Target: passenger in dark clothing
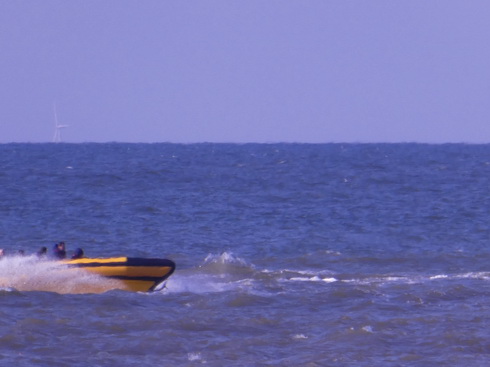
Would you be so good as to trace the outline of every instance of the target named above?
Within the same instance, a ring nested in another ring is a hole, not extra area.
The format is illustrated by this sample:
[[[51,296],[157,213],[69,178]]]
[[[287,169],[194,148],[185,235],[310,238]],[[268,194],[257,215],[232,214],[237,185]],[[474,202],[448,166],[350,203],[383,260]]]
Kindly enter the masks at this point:
[[[79,248],[77,248],[71,258],[72,259],[79,259],[84,257],[84,253],[83,249]]]
[[[47,254],[47,247],[43,246],[37,253],[36,255],[40,258],[42,258],[46,256]]]
[[[63,242],[59,242],[61,243],[55,244],[53,252],[53,256],[57,259],[64,259],[66,258],[66,254],[65,243]]]

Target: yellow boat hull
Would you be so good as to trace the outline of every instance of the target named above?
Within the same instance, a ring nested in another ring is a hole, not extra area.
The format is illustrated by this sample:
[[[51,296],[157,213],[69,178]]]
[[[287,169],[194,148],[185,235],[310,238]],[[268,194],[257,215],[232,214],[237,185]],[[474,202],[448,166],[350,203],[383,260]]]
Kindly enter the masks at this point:
[[[82,269],[87,272],[113,279],[117,279],[121,285],[120,289],[131,291],[148,292],[153,291],[171,275],[175,270],[175,263],[167,259],[119,257],[115,258],[84,258],[73,260],[66,260],[62,262],[66,264],[71,268]]]

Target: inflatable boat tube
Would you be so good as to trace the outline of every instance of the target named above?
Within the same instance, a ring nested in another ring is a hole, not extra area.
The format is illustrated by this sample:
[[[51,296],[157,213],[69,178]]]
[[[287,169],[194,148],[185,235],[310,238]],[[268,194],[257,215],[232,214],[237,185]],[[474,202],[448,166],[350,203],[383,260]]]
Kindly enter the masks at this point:
[[[169,259],[147,258],[119,257],[113,258],[84,258],[62,261],[70,267],[84,270],[91,273],[114,279],[118,279],[122,285],[121,289],[138,292],[151,292],[158,288],[175,271],[175,263]]]

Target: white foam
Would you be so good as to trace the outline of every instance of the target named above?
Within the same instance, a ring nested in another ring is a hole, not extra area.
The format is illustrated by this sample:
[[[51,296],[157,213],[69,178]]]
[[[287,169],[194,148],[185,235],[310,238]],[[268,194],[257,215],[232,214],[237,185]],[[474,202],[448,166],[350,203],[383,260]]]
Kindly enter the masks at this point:
[[[300,340],[308,339],[308,337],[306,335],[302,334],[296,334],[292,336],[293,339]]]
[[[237,257],[230,252],[224,252],[219,255],[211,254],[210,254],[205,258],[204,263],[206,264],[210,263],[227,264],[233,264],[248,265],[246,261],[238,257]]]
[[[224,252],[218,255],[214,254],[207,255],[202,265],[194,268],[180,270],[174,274],[166,282],[164,293],[193,293],[198,294],[215,293],[231,291],[252,291],[255,284],[254,275],[255,271],[253,265],[248,264],[244,259],[236,256],[230,252]]]
[[[322,278],[318,276],[313,276],[309,277],[292,277],[289,279],[290,281],[309,282],[320,282],[331,283],[339,281],[335,278],[329,277],[331,278]]]
[[[290,281],[307,282],[317,282],[321,280],[319,277],[293,277],[289,279]]]
[[[254,282],[252,279],[243,279],[232,281],[219,276],[215,276],[197,273],[192,274],[175,274],[167,280],[165,289],[163,289],[163,293],[193,293],[197,294],[216,293],[241,290],[252,290]]]
[[[48,261],[40,260],[35,256],[19,257],[21,256],[13,256],[0,259],[0,287],[6,289],[14,289],[20,291],[47,291],[59,293],[101,293],[118,287],[119,283],[117,280],[106,278],[86,272],[80,269],[69,268],[56,261]]]
[[[446,279],[450,276],[443,274],[441,275],[430,276],[429,279],[433,280],[440,279]]]
[[[372,326],[368,325],[364,326],[361,329],[366,332],[369,333],[373,333],[373,329]]]
[[[190,352],[192,353],[188,353],[188,360],[191,361],[200,361],[202,360],[201,353],[197,352]]]
[[[462,278],[479,279],[486,280],[490,279],[490,273],[488,272],[472,272],[468,273],[460,274],[459,277]]]

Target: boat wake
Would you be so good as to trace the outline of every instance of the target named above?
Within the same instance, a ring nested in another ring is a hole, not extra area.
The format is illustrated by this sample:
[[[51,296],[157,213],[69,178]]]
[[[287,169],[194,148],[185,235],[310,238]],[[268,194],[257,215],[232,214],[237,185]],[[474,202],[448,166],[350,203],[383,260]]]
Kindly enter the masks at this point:
[[[202,294],[228,292],[239,292],[265,296],[272,296],[305,286],[320,287],[331,286],[380,287],[394,285],[416,285],[465,280],[490,281],[490,272],[473,272],[449,274],[377,274],[335,273],[328,270],[298,269],[261,269],[243,259],[229,252],[224,252],[218,255],[210,254],[197,266],[185,269],[179,269],[155,292],[161,294],[176,294],[183,293]],[[64,294],[101,293],[122,288],[119,280],[104,277],[78,269],[69,268],[56,261],[39,260],[36,256],[18,257],[14,256],[0,259],[0,291],[43,291]]]
[[[167,293],[193,293],[200,294],[243,290],[247,290],[251,288],[254,278],[255,271],[254,266],[249,264],[244,260],[233,255],[232,253],[225,252],[219,255],[209,255],[205,258],[203,263],[197,267],[188,269],[180,269],[168,280],[164,291]]]
[[[235,291],[264,295],[275,295],[279,293],[286,293],[299,286],[304,287],[310,285],[316,287],[348,286],[361,287],[378,287],[403,285],[411,287],[423,284],[434,285],[440,282],[457,282],[464,280],[486,281],[490,280],[490,272],[474,272],[447,274],[393,273],[364,274],[360,273],[336,273],[326,269],[321,271],[310,269],[261,269],[243,259],[227,252],[217,255],[210,254],[203,261],[201,265],[191,268],[178,270],[167,282],[164,292],[169,293],[193,293],[200,294]]]

